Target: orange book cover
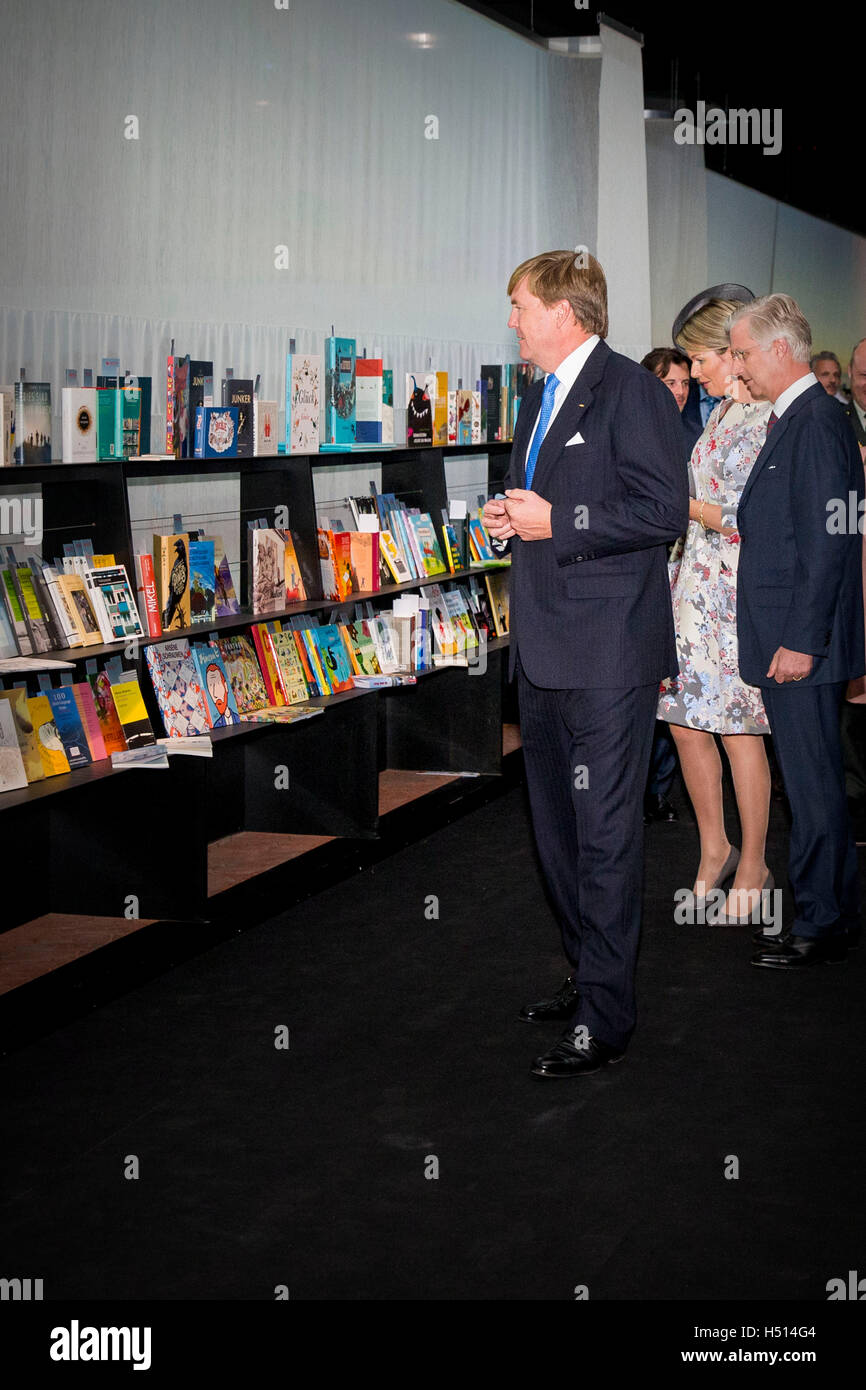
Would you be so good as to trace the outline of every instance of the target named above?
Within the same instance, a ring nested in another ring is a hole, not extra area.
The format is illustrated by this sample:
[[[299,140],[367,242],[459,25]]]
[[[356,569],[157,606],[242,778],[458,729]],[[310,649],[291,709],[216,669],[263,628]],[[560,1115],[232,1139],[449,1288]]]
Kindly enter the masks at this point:
[[[376,592],[379,588],[379,532],[349,532],[351,564],[356,581],[358,592]]]

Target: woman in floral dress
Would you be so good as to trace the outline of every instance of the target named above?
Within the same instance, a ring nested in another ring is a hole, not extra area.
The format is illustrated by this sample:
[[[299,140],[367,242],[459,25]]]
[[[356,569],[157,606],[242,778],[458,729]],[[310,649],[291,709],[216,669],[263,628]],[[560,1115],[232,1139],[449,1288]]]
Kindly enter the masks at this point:
[[[698,823],[701,855],[694,890],[698,898],[733,881],[721,922],[748,921],[762,889],[773,886],[764,858],[770,799],[770,774],[762,736],[770,732],[759,688],[744,684],[739,674],[736,617],[736,591],[739,550],[736,515],[739,499],[766,435],[771,402],[753,402],[743,384],[733,379],[726,327],[729,315],[754,296],[741,286],[721,286],[705,292],[690,303],[674,324],[674,340],[692,359],[692,374],[712,395],[724,398],[713,410],[690,458],[696,493],[690,504],[690,520],[681,557],[671,563],[672,596],[680,676],[663,683],[657,717],[670,723],[686,785]],[[742,834],[740,853],[729,842],[724,821],[721,760],[715,735],[720,735],[732,772]]]

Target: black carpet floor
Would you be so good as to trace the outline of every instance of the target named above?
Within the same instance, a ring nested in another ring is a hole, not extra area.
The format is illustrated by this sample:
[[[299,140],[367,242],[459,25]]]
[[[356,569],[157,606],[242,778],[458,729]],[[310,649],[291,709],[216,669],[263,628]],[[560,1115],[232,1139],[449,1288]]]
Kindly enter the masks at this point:
[[[827,1281],[863,1264],[863,1081],[866,1038],[863,960],[790,977],[750,968],[750,928],[676,926],[672,914],[673,891],[690,885],[696,865],[696,833],[690,820],[648,828],[644,932],[639,969],[639,1026],[624,1063],[579,1081],[544,1081],[529,1075],[529,1063],[560,1031],[518,1022],[519,1006],[558,985],[565,971],[534,859],[523,793],[520,788],[362,874],[225,943],[7,1058],[0,1068],[5,1101],[3,1273],[44,1279],[44,1299],[273,1300],[277,1285],[299,1300],[573,1300],[582,1285],[592,1300],[825,1300]],[[783,883],[787,828],[775,802],[768,860]]]

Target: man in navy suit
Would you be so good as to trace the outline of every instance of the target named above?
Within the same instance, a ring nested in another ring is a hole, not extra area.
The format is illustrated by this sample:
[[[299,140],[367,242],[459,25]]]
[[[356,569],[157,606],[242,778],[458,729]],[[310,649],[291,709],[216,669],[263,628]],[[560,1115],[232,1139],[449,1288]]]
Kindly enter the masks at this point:
[[[810,370],[811,331],[797,303],[787,295],[775,294],[753,301],[731,317],[730,334],[734,370],[757,399],[773,400],[766,441],[754,464],[738,505],[737,526],[741,540],[736,599],[740,673],[747,683],[760,686],[791,810],[789,877],[796,901],[792,929],[776,938],[763,939],[753,965],[785,971],[842,962],[859,929],[856,853],[849,824],[840,736],[840,707],[848,680],[866,672],[861,564],[864,469],[850,423]]]
[[[514,270],[508,288],[521,355],[548,374],[528,391],[518,416],[504,499],[488,501],[483,518],[495,541],[511,541],[510,673],[517,671],[521,729],[536,842],[571,972],[557,995],[522,1010],[526,1022],[567,1021],[562,1040],[534,1062],[533,1073],[545,1077],[580,1076],[621,1058],[635,1025],[634,971],[639,935],[643,856],[643,798],[661,681],[678,671],[666,560],[669,546],[688,525],[688,488],[679,414],[671,392],[651,373],[607,347],[607,290],[602,268],[584,252],[556,251],[534,257]]]

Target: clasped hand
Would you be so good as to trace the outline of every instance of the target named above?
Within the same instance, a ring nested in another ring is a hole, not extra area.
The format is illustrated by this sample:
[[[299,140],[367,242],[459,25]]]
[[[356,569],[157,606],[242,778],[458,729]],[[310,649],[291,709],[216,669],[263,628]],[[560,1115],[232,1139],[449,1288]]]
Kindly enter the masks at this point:
[[[766,673],[768,678],[775,678],[777,683],[787,683],[791,681],[800,681],[810,674],[814,660],[811,655],[790,650],[780,646],[773,656],[770,667]]]
[[[487,502],[482,513],[483,522],[490,535],[496,539],[503,540],[516,536],[525,541],[544,539],[551,537],[551,504],[534,491],[523,489],[508,489],[504,499],[492,499]]]

